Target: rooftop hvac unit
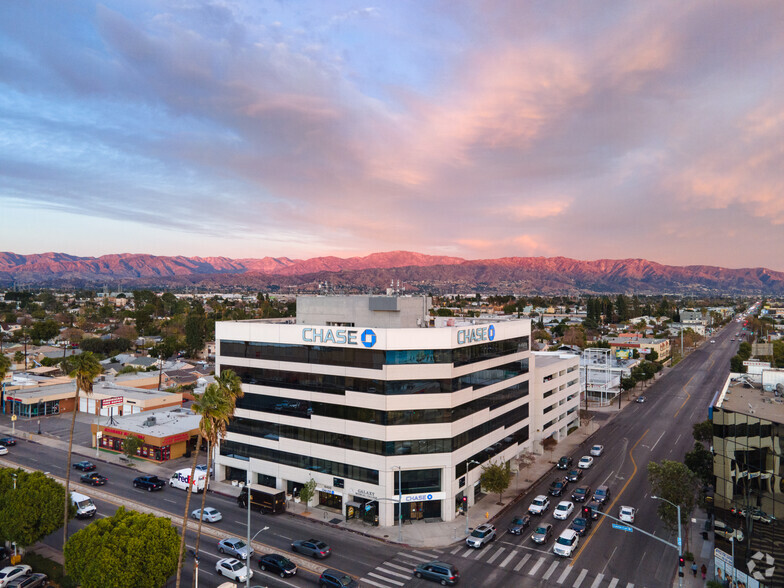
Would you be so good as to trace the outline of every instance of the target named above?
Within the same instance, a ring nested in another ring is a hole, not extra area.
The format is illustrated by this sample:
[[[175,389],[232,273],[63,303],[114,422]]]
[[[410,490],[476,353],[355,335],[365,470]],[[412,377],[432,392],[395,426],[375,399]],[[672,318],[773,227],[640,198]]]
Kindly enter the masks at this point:
[[[143,425],[144,426],[148,427],[155,426],[157,421],[155,416],[149,416],[145,421]]]

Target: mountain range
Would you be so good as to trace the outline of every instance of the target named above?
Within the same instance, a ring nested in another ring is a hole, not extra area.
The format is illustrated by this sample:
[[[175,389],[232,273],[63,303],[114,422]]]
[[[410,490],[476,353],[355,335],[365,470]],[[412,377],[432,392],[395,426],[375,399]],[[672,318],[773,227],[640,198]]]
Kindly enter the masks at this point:
[[[0,251],[0,286],[93,287],[106,284],[113,288],[181,287],[273,289],[287,287],[301,292],[318,291],[319,285],[329,281],[329,288],[347,292],[383,292],[393,281],[409,292],[464,292],[489,291],[531,294],[633,292],[643,294],[669,293],[688,294],[784,294],[784,273],[763,268],[732,269],[712,266],[672,266],[641,259],[583,261],[562,257],[513,257],[475,260],[402,251],[394,251],[359,257],[317,257],[303,260],[284,257],[247,258],[164,256],[141,254],[115,254],[96,257],[82,257],[61,253],[23,255]]]

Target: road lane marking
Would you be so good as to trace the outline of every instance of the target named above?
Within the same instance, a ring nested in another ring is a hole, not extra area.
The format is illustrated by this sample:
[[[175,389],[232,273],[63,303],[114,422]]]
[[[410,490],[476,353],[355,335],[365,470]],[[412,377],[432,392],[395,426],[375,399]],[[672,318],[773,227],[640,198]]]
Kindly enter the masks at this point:
[[[610,556],[607,560],[604,567],[603,566],[602,573],[604,573],[605,572],[607,567],[615,554],[615,553],[617,549],[617,545],[613,550],[612,554]]]
[[[430,560],[434,557],[432,553],[423,552],[415,550],[410,553],[414,553],[425,556],[426,557]]]
[[[591,588],[598,588],[602,581],[604,577],[604,575],[600,573],[600,575],[599,573],[591,586]]]
[[[367,575],[384,581],[398,586],[404,586],[405,584],[406,583],[402,582],[381,576],[372,572],[371,572],[367,574]]]
[[[629,455],[633,465],[633,472],[607,509],[609,511],[611,510],[621,497],[628,486],[637,474],[638,468],[633,456],[633,452],[637,446],[648,433],[651,429],[646,429],[646,431],[642,434],[629,451]],[[570,565],[575,565],[581,555],[582,552],[589,543],[591,539],[596,536],[598,528],[602,525],[605,520],[605,517],[601,517],[591,533],[585,541],[581,543]]]
[[[504,547],[500,547],[487,562],[488,564],[492,564],[505,550],[505,548]]]
[[[677,418],[678,415],[681,410],[686,404],[690,399],[690,394],[686,390],[686,389],[697,374],[696,372],[687,382],[682,389],[686,395],[686,398],[682,404],[674,414],[673,419]]]
[[[459,550],[463,548],[463,546],[461,545],[457,545],[450,553],[453,555],[455,555]]]
[[[411,568],[398,565],[395,564],[391,562],[385,562],[385,563],[381,565],[394,568],[409,573],[409,576],[411,573]]]
[[[379,566],[375,569],[378,571],[398,577],[406,579],[411,579],[411,574],[403,574],[386,569],[380,566]],[[386,564],[381,564],[384,565]]]
[[[529,571],[528,574],[532,576],[536,574],[536,573],[543,563],[544,563],[545,559],[544,557],[540,557],[539,559]]]
[[[501,568],[505,568],[516,555],[516,551],[511,551],[507,557],[500,565]]]
[[[362,582],[376,586],[380,588],[388,588],[390,587],[384,584],[380,584],[369,579],[363,576],[362,581]]]
[[[652,453],[658,443],[663,437],[666,433],[666,431],[665,430],[650,449],[651,454]]]
[[[525,554],[525,555],[521,561],[515,566],[514,571],[516,572],[520,570],[531,556],[531,554]]]
[[[489,549],[487,548],[476,548],[476,551],[478,551],[477,556],[473,559],[478,560],[485,556],[489,551]]]
[[[579,588],[583,580],[587,574],[587,570],[583,568],[581,572],[578,576],[573,585],[573,588]]]
[[[611,582],[608,587],[609,588],[615,588],[617,585],[619,581],[618,578],[613,578]]]
[[[565,569],[562,574],[561,574],[557,580],[558,585],[559,584],[563,584],[566,579],[571,572],[572,571],[572,567],[568,565],[567,565]]]
[[[416,556],[406,552],[398,552],[398,556],[411,559],[418,562],[428,562],[432,560],[432,558],[424,558]]]
[[[472,554],[474,550],[474,548],[466,548],[465,552],[462,555],[462,557],[466,558],[471,557]]]
[[[543,580],[548,580],[558,566],[560,562],[558,560],[554,560],[548,569],[543,576]]]

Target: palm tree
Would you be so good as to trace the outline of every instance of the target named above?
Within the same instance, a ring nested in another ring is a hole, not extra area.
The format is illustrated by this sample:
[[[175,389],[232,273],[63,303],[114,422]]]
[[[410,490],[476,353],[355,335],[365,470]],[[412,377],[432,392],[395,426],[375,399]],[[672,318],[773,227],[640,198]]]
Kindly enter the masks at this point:
[[[218,423],[227,422],[233,411],[233,406],[228,397],[220,391],[219,385],[213,383],[209,385],[203,394],[196,394],[191,409],[202,416],[199,426],[196,449],[193,460],[190,478],[192,481],[188,487],[183,518],[181,541],[176,580],[176,588],[180,588],[186,534],[189,517],[190,502],[195,481],[195,473],[199,455],[198,451],[203,438],[211,436],[215,427],[221,427]],[[208,465],[207,480],[209,480],[209,465],[211,461],[208,454]],[[204,494],[206,498],[207,483],[205,482]]]
[[[73,437],[76,415],[79,409],[79,402],[80,390],[84,391],[86,396],[91,396],[93,391],[93,380],[103,371],[99,362],[92,352],[86,352],[73,357],[74,370],[68,375],[76,380],[72,421],[70,429],[66,474],[65,491],[64,514],[63,548],[67,540],[67,529],[70,506],[70,498],[69,485],[70,479]]]

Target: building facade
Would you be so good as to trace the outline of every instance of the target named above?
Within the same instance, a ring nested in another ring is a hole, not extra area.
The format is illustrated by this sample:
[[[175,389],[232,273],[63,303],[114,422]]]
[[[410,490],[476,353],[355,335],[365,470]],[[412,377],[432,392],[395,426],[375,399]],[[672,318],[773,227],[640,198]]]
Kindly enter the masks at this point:
[[[216,479],[246,480],[249,471],[252,482],[294,493],[312,478],[317,485],[315,502],[349,517],[357,516],[384,526],[395,524],[399,507],[404,518],[453,520],[465,497],[473,505],[483,464],[508,462],[530,443],[529,392],[530,320],[509,322],[462,325],[440,328],[382,328],[371,326],[330,326],[314,324],[268,324],[261,321],[218,322],[216,326],[216,370],[232,369],[241,377],[245,394],[238,401],[234,419],[216,457]],[[382,312],[394,312],[390,304],[368,301]],[[347,317],[331,314],[331,323],[355,323]]]
[[[580,356],[573,353],[543,352],[533,352],[532,357],[532,366],[531,434],[534,445],[546,438],[552,437],[557,441],[564,439],[568,434],[579,427],[580,387]]]

